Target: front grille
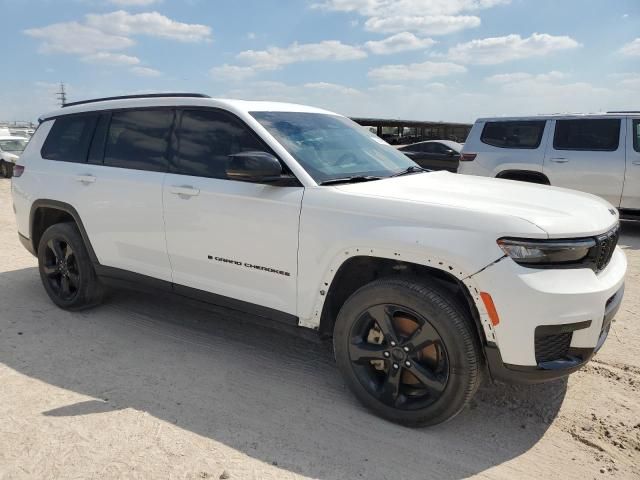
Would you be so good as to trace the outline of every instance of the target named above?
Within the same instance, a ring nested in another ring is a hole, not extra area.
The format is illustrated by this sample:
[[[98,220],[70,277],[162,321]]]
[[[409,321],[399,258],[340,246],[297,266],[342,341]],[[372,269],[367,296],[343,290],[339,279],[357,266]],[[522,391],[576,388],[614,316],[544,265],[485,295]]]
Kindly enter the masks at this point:
[[[536,335],[535,340],[535,354],[537,363],[553,361],[561,359],[567,356],[569,350],[572,337],[572,332],[565,333],[540,336]]]
[[[596,245],[592,248],[591,257],[593,262],[594,270],[597,272],[602,271],[608,264],[613,254],[619,238],[619,227],[616,226],[615,228],[604,234],[596,237]]]

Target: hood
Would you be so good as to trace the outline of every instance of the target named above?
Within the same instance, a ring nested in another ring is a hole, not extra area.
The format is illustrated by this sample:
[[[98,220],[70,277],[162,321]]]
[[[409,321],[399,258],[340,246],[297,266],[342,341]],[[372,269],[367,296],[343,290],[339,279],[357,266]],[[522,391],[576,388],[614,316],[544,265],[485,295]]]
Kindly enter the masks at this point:
[[[479,212],[487,212],[520,218],[534,224],[547,233],[550,238],[567,238],[596,235],[611,229],[618,221],[618,212],[613,206],[604,200],[591,194],[560,188],[509,180],[463,175],[441,171],[416,174],[376,181],[336,186],[341,192],[410,202],[444,206]]]

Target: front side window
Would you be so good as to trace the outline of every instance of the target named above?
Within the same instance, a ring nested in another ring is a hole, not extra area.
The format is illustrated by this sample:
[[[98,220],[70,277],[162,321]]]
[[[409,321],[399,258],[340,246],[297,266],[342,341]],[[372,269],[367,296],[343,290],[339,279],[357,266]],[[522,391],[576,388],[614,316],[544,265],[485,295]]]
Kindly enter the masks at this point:
[[[481,136],[481,141],[486,144],[501,148],[528,149],[535,149],[539,147],[545,127],[546,121],[503,121],[489,122],[485,123]]]
[[[41,150],[42,157],[46,159],[78,163],[82,163],[86,162],[89,144],[94,129],[97,116],[93,114],[89,115],[75,115],[57,118],[54,123]]]
[[[5,152],[17,154],[18,153],[22,153],[26,147],[28,141],[20,139],[10,139],[6,140],[0,140],[0,150]]]
[[[212,110],[188,110],[183,112],[180,126],[178,130],[178,152],[176,164],[176,173],[186,175],[214,178],[227,178],[226,171],[229,155],[246,151],[264,151],[268,150],[251,130],[235,117],[223,112]]]
[[[301,165],[318,184],[331,180],[357,176],[387,177],[416,164],[406,156],[370,132],[348,119],[337,115],[301,112],[252,112],[251,115],[267,129],[276,139]]]
[[[104,155],[104,165],[108,166],[141,170],[164,172],[168,170],[168,148],[174,116],[174,111],[166,109],[151,110],[137,110],[113,112],[109,129],[107,136]]]
[[[637,120],[633,120],[633,142],[634,150],[638,152],[640,152],[640,120],[636,119]]]
[[[553,147],[557,150],[600,151],[614,151],[618,149],[621,123],[620,119],[576,119],[574,120],[556,120],[556,124]]]

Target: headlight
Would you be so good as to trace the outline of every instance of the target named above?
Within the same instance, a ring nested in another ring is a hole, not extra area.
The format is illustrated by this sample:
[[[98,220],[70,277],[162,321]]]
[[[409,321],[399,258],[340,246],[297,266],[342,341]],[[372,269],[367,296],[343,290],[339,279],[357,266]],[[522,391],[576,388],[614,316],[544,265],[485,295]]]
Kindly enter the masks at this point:
[[[587,239],[565,240],[531,240],[504,238],[498,240],[497,243],[503,251],[517,263],[525,266],[538,267],[567,265],[579,263],[586,258],[589,254],[590,249],[596,245],[596,240],[588,238]]]

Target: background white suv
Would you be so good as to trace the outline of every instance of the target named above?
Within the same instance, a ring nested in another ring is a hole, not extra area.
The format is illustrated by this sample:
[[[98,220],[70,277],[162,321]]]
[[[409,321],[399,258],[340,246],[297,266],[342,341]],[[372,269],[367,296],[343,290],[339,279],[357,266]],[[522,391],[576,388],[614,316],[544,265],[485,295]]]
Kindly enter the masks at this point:
[[[562,115],[504,118],[483,118],[476,121],[463,148],[458,173],[496,177],[559,186],[591,193],[602,197],[621,210],[622,215],[640,216],[640,112],[598,115]]]
[[[461,411],[476,391],[485,368],[495,380],[539,382],[564,376],[583,366],[602,345],[622,298],[627,259],[617,246],[619,216],[609,203],[592,195],[537,185],[423,170],[391,146],[344,117],[316,108],[288,104],[216,100],[199,95],[164,94],[83,102],[46,114],[15,169],[12,190],[20,240],[37,257],[43,286],[55,305],[75,310],[100,304],[105,285],[138,285],[248,312],[260,321],[315,329],[333,339],[337,363],[349,387],[368,408],[388,419],[408,425],[425,425],[446,421]]]

